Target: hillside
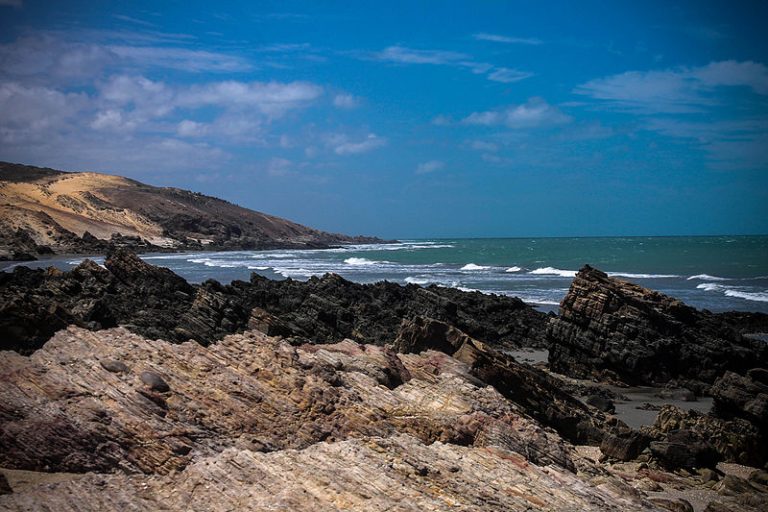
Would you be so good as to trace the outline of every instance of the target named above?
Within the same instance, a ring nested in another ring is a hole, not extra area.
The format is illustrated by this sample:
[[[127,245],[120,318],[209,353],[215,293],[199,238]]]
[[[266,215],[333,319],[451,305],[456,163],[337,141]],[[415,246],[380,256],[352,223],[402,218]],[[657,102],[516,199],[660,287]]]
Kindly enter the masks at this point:
[[[233,249],[303,248],[321,248],[339,244],[375,242],[380,240],[369,237],[352,237],[320,231],[284,219],[241,207],[220,199],[176,188],[156,187],[118,176],[87,172],[72,173],[11,163],[0,162],[0,259],[33,259],[40,254],[63,253],[98,253],[106,251],[110,244],[124,245],[147,250]]]

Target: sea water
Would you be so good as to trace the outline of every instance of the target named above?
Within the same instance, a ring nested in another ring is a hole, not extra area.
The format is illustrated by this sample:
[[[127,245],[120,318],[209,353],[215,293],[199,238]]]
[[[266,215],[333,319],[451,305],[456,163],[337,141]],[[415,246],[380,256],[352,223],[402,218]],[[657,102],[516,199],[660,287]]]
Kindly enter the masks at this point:
[[[731,310],[768,312],[768,236],[714,236],[710,237],[648,237],[445,239],[403,240],[397,243],[353,245],[323,250],[290,250],[211,252],[142,255],[143,259],[153,264],[167,267],[193,283],[213,279],[227,283],[235,279],[247,280],[252,272],[276,279],[292,278],[302,280],[332,272],[356,282],[367,283],[385,280],[401,284],[438,285],[518,297],[543,309],[555,309],[566,293],[574,275],[586,263],[618,278],[634,282],[678,298],[693,306],[717,312]],[[53,265],[66,270],[83,260],[71,257],[23,264],[35,267]]]

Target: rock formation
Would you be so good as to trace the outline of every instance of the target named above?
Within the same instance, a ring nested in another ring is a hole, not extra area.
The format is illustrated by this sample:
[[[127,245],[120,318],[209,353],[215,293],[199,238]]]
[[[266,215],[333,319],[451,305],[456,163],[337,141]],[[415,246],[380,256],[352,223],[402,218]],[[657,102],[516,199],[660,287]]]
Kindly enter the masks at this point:
[[[745,372],[750,368],[768,363],[768,346],[764,343],[743,337],[730,322],[718,315],[694,309],[673,298],[628,282],[609,277],[601,271],[585,266],[578,273],[560,307],[560,316],[550,319],[547,333],[550,344],[549,362],[553,371],[580,378],[618,379],[628,383],[663,384],[673,379],[698,391],[704,390],[726,371]]]
[[[537,369],[517,362],[514,358],[479,341],[472,338],[454,327],[432,319],[418,317],[412,320],[404,320],[394,345],[395,350],[404,353],[419,353],[426,350],[438,350],[468,364],[472,375],[493,386],[510,400],[521,405],[528,413],[541,422],[554,428],[565,438],[575,443],[588,444],[599,444],[604,434],[603,425],[605,417],[597,412],[589,411],[586,406],[560,389],[560,382]]]
[[[143,251],[157,251],[207,248],[213,250],[224,249],[319,248],[348,243],[374,243],[382,241],[372,237],[353,237],[319,231],[280,218],[249,210],[219,199],[179,189],[155,187],[122,177],[95,173],[68,173],[51,169],[0,162],[0,260],[28,260],[53,252],[68,254],[85,254],[104,253],[110,246],[124,246]]]
[[[227,286],[210,280],[200,285],[190,285],[169,270],[147,264],[126,249],[117,249],[105,260],[105,269],[87,260],[70,272],[16,268],[10,273],[0,273],[0,348],[29,353],[38,348],[58,330],[70,325],[99,329],[122,325],[145,336],[179,342],[191,339],[208,344],[228,334],[254,328],[273,335],[302,338],[324,343],[350,338],[366,343],[385,344],[395,338],[402,319],[422,315],[449,323],[481,340],[502,346],[543,346],[546,317],[518,299],[436,287],[403,286],[385,282],[364,285],[350,282],[334,274],[304,282],[290,280],[274,281],[254,274],[249,282],[236,281]]]
[[[491,510],[529,505],[560,507],[574,500],[591,510],[613,510],[619,501],[643,510],[640,499],[619,489],[593,489],[573,474],[577,465],[588,464],[557,433],[531,420],[522,408],[470,374],[469,366],[438,351],[397,355],[388,349],[346,341],[337,344],[293,346],[256,332],[230,336],[207,348],[193,342],[178,344],[147,340],[120,328],[95,333],[74,326],[60,332],[30,358],[11,352],[0,352],[0,467],[53,472],[141,473],[166,477],[92,476],[34,495],[34,500],[64,500],[57,505],[62,510],[81,502],[118,505],[136,488],[144,489],[131,498],[144,508],[170,504],[169,484],[175,496],[185,496],[197,485],[211,486],[234,500],[219,495],[213,502],[217,510],[236,505],[254,494],[266,505],[273,502],[305,509],[312,497],[302,497],[298,488],[312,481],[329,507],[345,502],[363,510],[371,499],[395,503],[402,494],[434,508],[452,502]],[[0,506],[21,506],[33,498],[11,494]],[[570,483],[556,492],[547,488],[556,481]],[[87,496],[94,491],[105,492],[97,503]],[[244,481],[227,490],[230,479]],[[493,492],[479,490],[493,482]],[[290,478],[276,478],[288,470]]]

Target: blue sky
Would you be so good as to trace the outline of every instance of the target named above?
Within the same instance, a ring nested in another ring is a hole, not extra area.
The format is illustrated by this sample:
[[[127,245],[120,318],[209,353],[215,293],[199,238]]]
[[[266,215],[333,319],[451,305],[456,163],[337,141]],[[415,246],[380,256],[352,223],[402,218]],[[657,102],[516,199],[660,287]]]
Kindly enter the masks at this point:
[[[764,26],[768,2],[140,2],[0,0],[0,159],[64,169],[117,173],[153,184],[192,189],[327,230],[395,237],[665,235],[768,233],[768,42]]]

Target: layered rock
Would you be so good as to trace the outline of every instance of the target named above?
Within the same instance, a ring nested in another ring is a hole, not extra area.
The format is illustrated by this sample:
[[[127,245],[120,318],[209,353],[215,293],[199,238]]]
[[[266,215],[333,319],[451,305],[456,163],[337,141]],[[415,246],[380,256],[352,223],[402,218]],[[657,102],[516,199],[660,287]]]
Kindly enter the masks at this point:
[[[290,280],[274,281],[254,274],[249,282],[237,281],[227,286],[210,280],[200,285],[190,285],[170,271],[146,264],[126,249],[118,249],[105,260],[105,269],[88,260],[71,271],[15,269],[12,273],[0,273],[0,347],[29,353],[42,345],[54,332],[71,324],[98,329],[122,325],[144,336],[178,342],[193,339],[206,345],[228,334],[251,328],[262,329],[269,334],[311,339],[315,342],[327,343],[349,338],[366,343],[383,344],[394,340],[402,319],[423,315],[446,322],[484,341],[505,346],[543,346],[546,317],[518,299],[436,287],[422,288],[416,285],[401,286],[393,283],[357,284],[332,274],[304,282]]]
[[[403,322],[393,347],[401,353],[418,353],[428,350],[439,350],[469,365],[471,374],[493,386],[509,399],[520,406],[536,419],[554,428],[565,438],[575,443],[586,444],[599,444],[605,434],[604,426],[605,416],[598,411],[591,411],[582,403],[562,390],[559,381],[543,372],[528,365],[519,363],[511,356],[471,337],[452,326],[429,318],[419,317]]]
[[[727,371],[743,373],[750,368],[768,363],[768,346],[764,343],[743,337],[730,322],[718,315],[694,309],[671,297],[609,276],[586,265],[578,273],[560,307],[560,316],[550,319],[547,333],[550,344],[549,362],[554,371],[581,378],[618,379],[629,383],[662,384],[674,380],[702,391]]]
[[[478,449],[437,442],[427,445],[411,436],[401,434],[387,438],[375,437],[314,445],[304,450],[288,450],[272,453],[260,453],[245,449],[230,448],[191,464],[183,472],[163,476],[91,475],[67,482],[36,487],[23,492],[0,497],[0,510],[21,510],[42,509],[62,511],[177,510],[222,511],[231,510],[354,511],[523,511],[530,510],[587,511],[659,511],[636,492],[614,479],[594,486],[573,474],[553,466],[543,467],[530,463],[522,455],[493,447]]]
[[[573,471],[573,450],[554,432],[533,421],[522,407],[505,399],[503,395],[472,375],[469,366],[440,352],[428,351],[420,355],[396,355],[388,349],[346,341],[337,344],[293,346],[256,332],[230,336],[207,348],[193,342],[178,344],[147,340],[118,327],[96,333],[70,326],[28,358],[11,351],[0,354],[0,466],[31,470],[76,472],[122,470],[129,472],[164,473],[185,468],[194,456],[208,456],[231,447],[267,452],[291,448],[300,449],[318,442],[406,433],[426,443],[439,442],[478,447],[496,447],[525,454],[530,462],[555,465]]]

